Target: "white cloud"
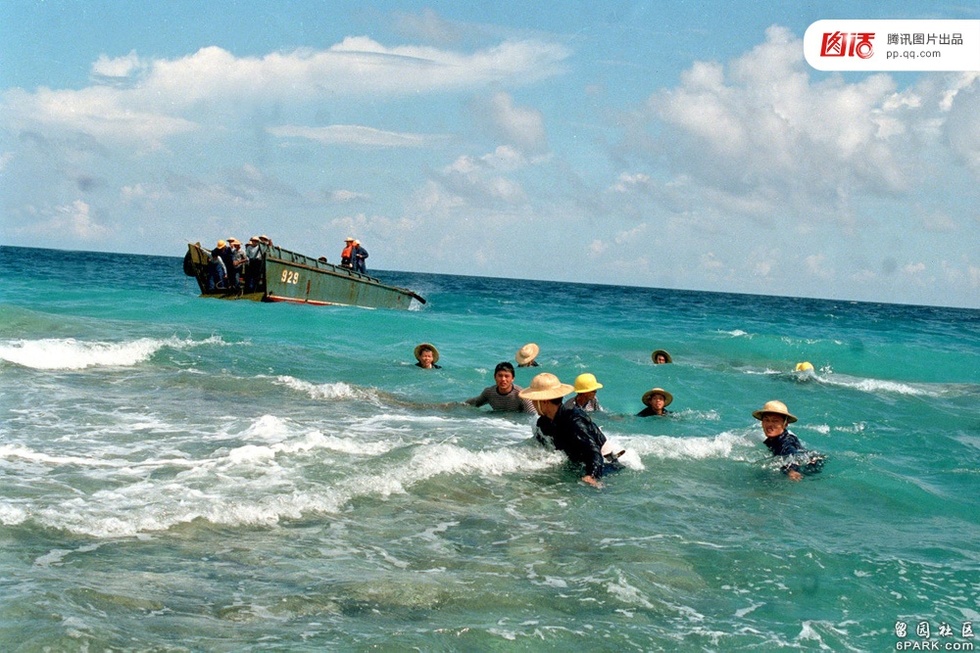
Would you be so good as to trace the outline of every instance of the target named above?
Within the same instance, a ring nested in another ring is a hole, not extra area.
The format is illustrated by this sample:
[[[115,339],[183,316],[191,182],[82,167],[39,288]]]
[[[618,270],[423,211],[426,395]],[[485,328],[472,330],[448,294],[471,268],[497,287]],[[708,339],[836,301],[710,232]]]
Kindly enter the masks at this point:
[[[55,239],[59,242],[65,242],[80,241],[89,243],[110,236],[111,230],[98,222],[92,214],[91,206],[82,200],[75,200],[69,204],[57,206],[45,216],[39,213],[35,215],[41,220],[16,228],[20,234],[31,234],[46,239]]]
[[[547,142],[542,112],[528,108],[515,106],[511,95],[504,92],[498,92],[490,100],[488,104],[489,118],[496,132],[501,139],[527,153],[531,154],[544,152],[547,148]]]
[[[108,83],[115,80],[127,80],[135,76],[144,70],[146,66],[140,59],[134,50],[124,57],[110,58],[102,54],[92,66],[92,74],[95,79],[104,83]]]
[[[832,214],[840,196],[832,190],[839,187],[886,195],[902,189],[909,181],[910,149],[906,140],[898,137],[910,131],[906,112],[917,105],[918,99],[906,96],[897,101],[894,81],[886,75],[873,75],[851,84],[836,76],[813,84],[802,56],[802,42],[782,27],[769,28],[766,41],[726,67],[716,63],[699,62],[683,73],[679,87],[653,95],[648,102],[652,112],[666,127],[664,155],[702,186],[714,189],[715,205],[747,215],[763,215],[791,211],[818,216]]]
[[[269,127],[266,131],[275,136],[285,138],[299,138],[311,140],[326,145],[342,145],[389,148],[402,147],[421,147],[445,138],[444,136],[391,132],[358,125],[334,125],[322,127],[310,127],[290,125]]]

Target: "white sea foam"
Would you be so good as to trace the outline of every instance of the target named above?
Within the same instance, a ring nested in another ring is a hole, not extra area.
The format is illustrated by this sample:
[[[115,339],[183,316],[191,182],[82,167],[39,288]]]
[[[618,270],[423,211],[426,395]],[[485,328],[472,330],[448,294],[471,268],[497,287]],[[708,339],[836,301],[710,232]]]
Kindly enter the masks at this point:
[[[172,337],[165,339],[143,338],[121,342],[87,341],[70,338],[53,338],[34,340],[13,340],[0,343],[0,360],[30,368],[45,370],[79,370],[92,367],[130,367],[143,363],[164,347],[178,349],[220,342],[220,338],[214,337],[200,341]]]
[[[633,450],[641,456],[652,456],[665,459],[690,459],[733,458],[733,450],[751,444],[743,436],[729,432],[725,432],[709,438],[697,436],[681,437],[656,436],[652,437],[638,436],[622,439],[629,450]]]
[[[915,396],[939,396],[941,393],[931,388],[893,381],[865,378],[852,377],[844,375],[827,375],[815,377],[819,382],[829,385],[854,389],[864,392],[875,394],[884,393],[890,393]]]
[[[286,375],[282,375],[275,378],[276,383],[301,392],[314,399],[336,400],[365,399],[376,399],[377,393],[342,382],[316,384]]]

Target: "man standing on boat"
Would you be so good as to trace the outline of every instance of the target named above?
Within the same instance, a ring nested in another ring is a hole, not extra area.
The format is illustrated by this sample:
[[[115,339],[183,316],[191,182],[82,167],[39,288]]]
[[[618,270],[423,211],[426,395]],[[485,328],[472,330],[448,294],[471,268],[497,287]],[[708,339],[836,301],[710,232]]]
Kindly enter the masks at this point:
[[[342,267],[351,268],[353,267],[352,260],[353,262],[354,238],[352,237],[345,238],[345,246],[341,254],[341,261],[340,263]]]
[[[365,259],[369,256],[367,250],[363,247],[361,245],[360,241],[355,239],[353,242],[352,257],[353,269],[359,273],[366,274],[366,264]]]

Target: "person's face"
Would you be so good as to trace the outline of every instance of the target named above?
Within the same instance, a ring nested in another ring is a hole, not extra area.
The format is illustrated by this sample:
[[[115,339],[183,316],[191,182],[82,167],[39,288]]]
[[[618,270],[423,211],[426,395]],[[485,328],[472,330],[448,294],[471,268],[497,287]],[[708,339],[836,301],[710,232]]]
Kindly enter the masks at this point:
[[[577,394],[576,399],[577,403],[584,406],[586,404],[596,396],[596,391],[590,391]]]
[[[779,435],[785,430],[787,419],[785,416],[773,413],[765,413],[761,418],[762,428],[766,437],[775,437]]]
[[[502,369],[496,372],[494,376],[498,391],[503,394],[509,393],[513,388],[514,375],[510,371]]]
[[[423,368],[431,368],[433,364],[434,360],[434,353],[430,350],[423,350],[419,355],[419,362]]]
[[[662,354],[657,354],[655,362],[657,364],[665,364],[666,362],[666,357]]]
[[[665,405],[665,397],[661,394],[657,393],[652,395],[649,401],[649,405],[657,414],[661,414],[663,412]]]

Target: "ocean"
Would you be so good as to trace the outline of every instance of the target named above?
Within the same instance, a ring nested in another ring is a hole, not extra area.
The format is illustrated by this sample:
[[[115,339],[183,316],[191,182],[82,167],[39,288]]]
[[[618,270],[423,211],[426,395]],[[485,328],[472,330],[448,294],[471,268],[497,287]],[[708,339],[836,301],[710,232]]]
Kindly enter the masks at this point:
[[[200,299],[195,281],[183,275],[180,258],[1,247],[0,269],[0,651],[684,651],[973,649],[980,626],[980,310],[379,271],[370,272],[429,299],[409,312]],[[551,371],[567,383],[589,371],[602,383],[595,422],[628,453],[599,490],[580,483],[581,471],[533,441],[533,416],[488,412],[461,403],[492,383],[493,368],[529,341],[540,345],[539,368],[518,368],[516,383],[526,387],[536,372]],[[778,398],[800,419],[791,427],[807,447],[827,456],[823,471],[793,483],[770,458],[752,411]],[[673,393],[670,417],[637,418],[642,394],[656,385]],[[415,367],[412,348],[423,341],[439,348],[441,370]],[[673,364],[652,365],[652,350],[669,350]],[[802,360],[815,366],[812,374],[793,371]]]

